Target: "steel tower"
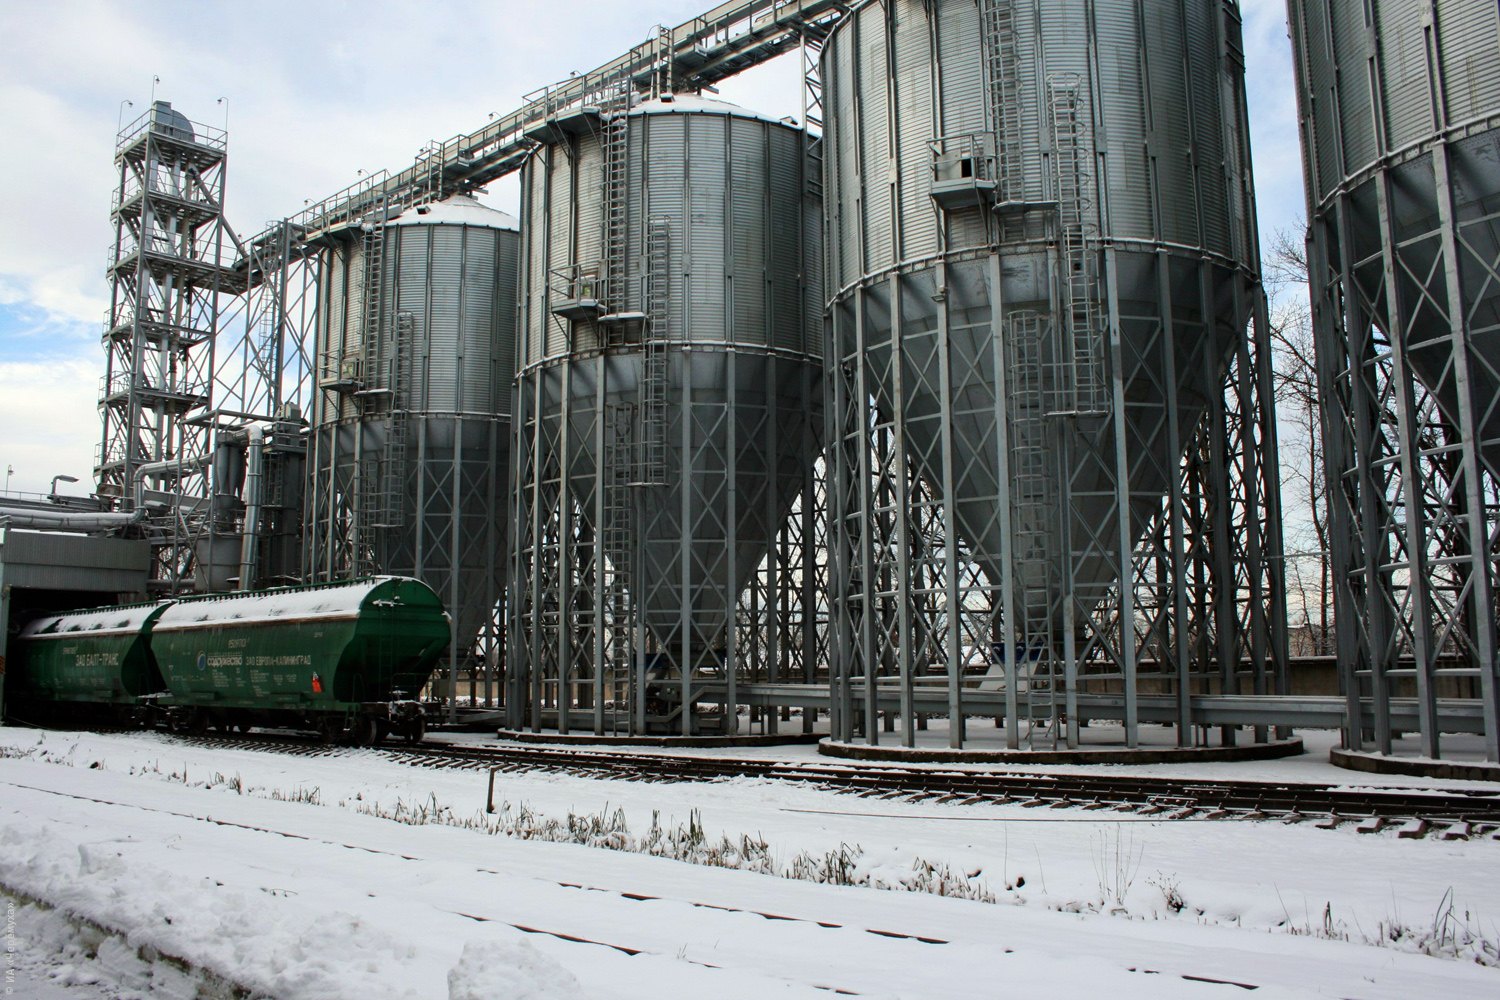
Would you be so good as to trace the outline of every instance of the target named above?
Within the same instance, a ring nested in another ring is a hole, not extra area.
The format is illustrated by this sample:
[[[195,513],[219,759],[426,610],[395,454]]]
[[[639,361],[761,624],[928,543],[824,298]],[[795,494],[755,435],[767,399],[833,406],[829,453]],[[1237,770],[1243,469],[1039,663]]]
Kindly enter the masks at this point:
[[[156,565],[153,577],[160,589],[173,593],[192,586],[196,563],[193,521],[207,515],[211,428],[203,416],[210,399],[220,294],[231,289],[232,277],[221,264],[226,252],[223,204],[226,158],[226,133],[191,121],[161,100],[119,134],[115,158],[119,178],[111,215],[115,228],[108,269],[112,297],[103,338],[108,361],[99,399],[104,428],[96,466],[99,494],[116,497],[124,508],[142,513],[155,544]]]

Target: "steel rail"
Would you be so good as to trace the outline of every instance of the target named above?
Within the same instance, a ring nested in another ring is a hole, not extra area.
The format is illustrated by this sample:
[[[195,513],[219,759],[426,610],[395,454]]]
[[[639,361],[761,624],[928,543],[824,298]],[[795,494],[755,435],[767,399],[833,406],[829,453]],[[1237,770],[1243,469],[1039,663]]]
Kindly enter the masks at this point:
[[[1171,819],[1273,819],[1289,822],[1307,821],[1329,828],[1353,822],[1367,833],[1401,823],[1401,836],[1420,837],[1432,832],[1455,839],[1500,834],[1500,792],[1400,787],[1375,788],[1283,781],[961,769],[951,767],[780,761],[561,747],[479,747],[436,744],[384,745],[364,750],[322,745],[312,738],[257,734],[249,736],[176,737],[193,745],[330,757],[366,752],[418,766],[511,773],[554,770],[584,777],[645,782],[719,781],[745,777],[799,783],[870,797],[1112,810]]]

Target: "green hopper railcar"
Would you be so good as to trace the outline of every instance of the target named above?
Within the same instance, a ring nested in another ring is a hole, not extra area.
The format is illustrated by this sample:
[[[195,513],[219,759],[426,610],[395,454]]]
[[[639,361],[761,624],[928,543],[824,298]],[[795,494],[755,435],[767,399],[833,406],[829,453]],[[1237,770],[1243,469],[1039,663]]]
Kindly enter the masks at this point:
[[[13,717],[35,721],[73,720],[84,721],[126,719],[166,688],[150,644],[153,626],[169,605],[163,603],[148,603],[68,612],[33,620],[20,633],[9,679],[8,708]]]
[[[450,640],[449,618],[436,594],[420,580],[380,577],[338,583],[179,599],[170,604],[154,623],[150,643],[169,693],[158,701],[171,725],[190,730],[268,726],[311,729],[330,739],[342,736],[361,746],[393,732],[415,742],[425,734],[425,719],[418,697]]]

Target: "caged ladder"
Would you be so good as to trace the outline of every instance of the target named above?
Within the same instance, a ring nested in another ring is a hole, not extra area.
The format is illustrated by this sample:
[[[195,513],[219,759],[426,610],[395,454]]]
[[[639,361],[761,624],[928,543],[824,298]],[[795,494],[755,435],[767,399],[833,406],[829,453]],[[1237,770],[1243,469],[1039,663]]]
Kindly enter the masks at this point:
[[[1083,117],[1082,82],[1077,74],[1060,74],[1049,78],[1049,104],[1053,133],[1061,279],[1062,316],[1066,324],[1064,370],[1071,395],[1062,408],[1076,415],[1101,416],[1108,412],[1107,382],[1103,371],[1104,351],[1100,321],[1101,290],[1096,249],[1097,228],[1093,220],[1092,167]]]
[[[990,95],[997,162],[995,200],[998,209],[1023,203],[1025,198],[1021,135],[1021,100],[1018,64],[1015,0],[983,0],[982,5],[986,77]]]
[[[1026,741],[1035,745],[1037,719],[1055,720],[1054,675],[1055,660],[1052,621],[1054,585],[1053,560],[1057,542],[1055,526],[1057,507],[1056,489],[1049,465],[1050,450],[1047,428],[1049,410],[1044,376],[1043,335],[1047,325],[1035,310],[1017,310],[1008,317],[1010,355],[1006,372],[1010,451],[1013,606],[1016,610],[1015,648],[1003,652],[1013,661],[1017,693],[1026,696],[1018,709],[1027,723]]]

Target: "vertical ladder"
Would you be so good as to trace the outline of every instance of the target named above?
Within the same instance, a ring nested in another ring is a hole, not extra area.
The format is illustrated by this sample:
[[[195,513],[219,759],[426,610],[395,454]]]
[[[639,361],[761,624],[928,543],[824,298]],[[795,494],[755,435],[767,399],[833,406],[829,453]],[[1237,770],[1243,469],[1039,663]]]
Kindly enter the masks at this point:
[[[618,85],[617,96],[606,104],[602,135],[604,170],[603,190],[604,198],[604,266],[602,299],[606,314],[623,313],[627,309],[628,253],[628,134],[629,80],[622,80]],[[617,345],[623,342],[627,325],[620,323],[606,324],[606,340]]]
[[[1042,316],[1031,310],[1017,310],[1008,317],[1010,356],[1006,375],[1010,447],[1012,557],[1017,648],[1005,652],[1016,659],[1016,678],[1025,684],[1024,710],[1029,742],[1035,740],[1035,719],[1056,717],[1052,709],[1054,638],[1052,634],[1053,556],[1059,541],[1054,521],[1058,505],[1049,465],[1049,444],[1046,431],[1048,410],[1044,371]]]
[[[635,449],[632,434],[634,404],[618,403],[606,406],[606,453],[603,457],[605,498],[604,524],[599,527],[604,559],[599,562],[598,571],[605,594],[609,633],[606,662],[598,667],[603,673],[605,696],[609,706],[604,709],[608,728],[618,731],[629,729],[631,714],[628,694],[633,686],[634,626],[631,597],[635,526],[632,484]]]
[[[651,216],[647,228],[647,254],[646,319],[642,345],[642,363],[638,394],[639,441],[638,466],[631,484],[639,486],[660,486],[666,483],[666,407],[671,306],[670,285],[670,220],[664,216]]]
[[[1096,227],[1093,218],[1091,165],[1082,118],[1081,81],[1077,74],[1062,74],[1048,79],[1056,172],[1062,303],[1062,315],[1065,322],[1063,370],[1071,387],[1072,399],[1063,406],[1078,414],[1101,415],[1108,411],[1108,398],[1104,376],[1102,332],[1099,328],[1100,283],[1095,248]]]
[[[383,257],[385,238],[384,211],[382,206],[371,213],[376,217],[364,225],[362,239],[363,283],[363,312],[361,330],[361,377],[365,388],[379,388],[378,380],[385,314]]]
[[[381,573],[380,525],[384,518],[379,499],[383,489],[382,470],[379,451],[372,450],[358,458],[357,492],[351,517],[353,541],[349,570],[354,577]]]
[[[408,413],[405,402],[402,361],[409,356],[415,321],[412,312],[403,311],[397,314],[394,326],[387,377],[388,401],[387,433],[383,448],[380,495],[377,502],[381,519],[377,526],[383,529],[395,529],[401,526],[404,513],[404,483],[406,464],[408,428]]]
[[[981,0],[987,79],[996,145],[996,202],[1000,205],[1024,201],[1024,173],[1022,161],[1020,88],[1017,49],[1015,0]]]
[[[362,228],[361,245],[363,309],[361,315],[359,388],[364,391],[382,388],[381,365],[385,311],[384,290],[384,208],[383,204],[372,209]],[[352,518],[355,535],[351,569],[360,576],[382,571],[382,532],[389,519],[384,458],[384,443],[381,447],[364,452],[359,459],[358,486]],[[377,404],[378,393],[355,396],[366,417]]]
[[[672,36],[670,30],[659,26],[656,38],[655,71],[652,75],[652,97],[656,99],[673,92],[675,87],[672,45]]]

